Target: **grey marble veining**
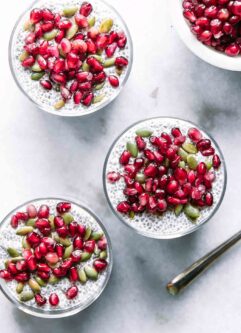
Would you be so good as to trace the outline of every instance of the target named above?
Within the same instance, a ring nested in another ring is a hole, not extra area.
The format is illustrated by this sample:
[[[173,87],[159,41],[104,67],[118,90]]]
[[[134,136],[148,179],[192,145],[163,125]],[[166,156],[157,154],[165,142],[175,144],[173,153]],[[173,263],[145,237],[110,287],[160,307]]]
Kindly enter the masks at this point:
[[[46,114],[37,109],[23,96],[14,83],[8,66],[7,49],[11,30],[18,16],[30,2],[13,0],[8,3],[8,15],[1,15],[0,26],[4,33],[1,38],[0,68],[1,78],[0,82],[1,114],[0,129],[1,183],[0,202],[0,218],[18,204],[32,198],[51,194],[70,195],[87,203],[99,215],[109,232],[112,239],[115,259],[113,273],[108,286],[100,299],[85,311],[71,318],[50,321],[30,317],[15,308],[0,294],[0,313],[2,332],[7,333],[76,332],[97,333],[142,332],[213,332],[240,332],[241,286],[240,277],[241,273],[240,244],[233,249],[189,289],[177,298],[170,297],[165,290],[166,282],[188,265],[241,228],[240,211],[241,165],[240,143],[241,73],[224,71],[206,64],[189,52],[179,39],[171,24],[167,6],[168,1],[151,0],[142,2],[136,0],[110,1],[124,17],[130,29],[134,44],[134,66],[127,85],[117,100],[104,110],[88,118],[82,119],[63,119]],[[211,221],[197,232],[181,239],[166,241],[151,240],[137,235],[122,224],[112,215],[104,196],[102,185],[102,169],[105,157],[110,145],[119,133],[132,123],[141,119],[161,115],[185,118],[204,126],[216,139],[223,151],[228,167],[228,185],[226,195],[220,209]]]

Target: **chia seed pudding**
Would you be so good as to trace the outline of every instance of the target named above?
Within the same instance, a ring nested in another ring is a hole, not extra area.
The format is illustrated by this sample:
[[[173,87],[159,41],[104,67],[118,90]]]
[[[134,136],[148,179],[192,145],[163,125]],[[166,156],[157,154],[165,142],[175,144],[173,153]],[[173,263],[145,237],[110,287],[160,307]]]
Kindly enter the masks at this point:
[[[226,188],[226,169],[222,154],[217,144],[206,132],[189,122],[180,119],[159,117],[141,121],[128,128],[124,133],[120,135],[111,147],[105,162],[103,177],[105,193],[110,206],[119,219],[139,233],[149,237],[162,239],[179,237],[192,232],[211,218],[221,204]],[[169,146],[177,150],[176,155],[177,165],[172,166],[175,161],[167,158],[166,151],[160,153],[160,146],[156,151],[157,145],[153,142],[159,138],[166,144],[165,138],[176,143]],[[158,170],[164,170],[165,176],[169,181],[169,185],[161,186],[162,178]],[[204,151],[196,148],[208,142],[208,150]],[[149,177],[152,177],[152,189],[147,189]],[[183,193],[187,187],[187,181],[190,189],[188,196]],[[188,157],[188,163],[182,160],[183,154]],[[198,136],[196,144],[189,138]],[[179,185],[178,180],[184,173],[184,179]],[[180,138],[184,141],[179,142],[178,131],[182,134]],[[158,171],[152,176],[147,174],[154,171]],[[161,163],[157,163],[157,158],[161,159]],[[203,177],[207,183],[203,185]],[[194,168],[192,164],[193,158],[195,163]],[[156,183],[160,184],[153,190]],[[143,148],[137,148],[143,143]],[[212,178],[210,183],[207,176]],[[204,192],[199,193],[197,188]],[[155,155],[152,159],[153,151]],[[188,165],[189,161],[192,167]]]
[[[67,76],[67,83],[62,83],[59,81],[55,81],[53,74],[56,74],[50,65],[52,60],[63,60],[63,53],[61,53],[61,43],[55,42],[55,39],[48,41],[50,48],[58,46],[60,53],[60,57],[54,58],[55,53],[52,57],[44,54],[42,58],[39,54],[32,56],[36,60],[34,65],[28,64],[23,65],[21,58],[25,59],[26,46],[31,50],[33,44],[37,44],[37,48],[44,40],[44,36],[35,39],[35,43],[25,45],[27,36],[32,34],[31,27],[24,31],[24,24],[26,27],[26,22],[30,22],[31,13],[35,8],[36,10],[46,8],[56,15],[63,12],[64,9],[78,8],[87,2],[76,0],[65,1],[57,0],[40,0],[35,2],[30,9],[25,12],[18,22],[13,32],[10,44],[10,63],[13,75],[20,89],[40,108],[45,111],[59,115],[66,116],[81,116],[90,114],[104,107],[117,97],[128,78],[131,69],[132,61],[132,44],[129,32],[124,22],[116,11],[110,6],[100,0],[92,0],[88,2],[92,8],[91,13],[85,19],[92,22],[93,27],[81,28],[77,32],[78,37],[74,36],[70,41],[71,45],[82,33],[86,42],[89,37],[88,32],[92,28],[101,29],[101,23],[109,19],[112,21],[111,30],[104,34],[100,34],[108,37],[112,34],[113,43],[107,46],[92,52],[88,49],[86,54],[80,54],[80,58],[83,57],[82,62],[82,67],[80,64],[73,70],[86,72],[83,66],[87,59],[97,57],[100,64],[105,69],[100,73],[94,70],[95,68],[90,67],[91,83],[92,87],[87,91],[83,85],[77,91],[75,87],[71,86],[76,79],[70,69],[66,72],[59,73]],[[61,17],[72,22],[72,26],[76,25],[75,20],[75,16],[71,17]],[[115,47],[118,42],[117,38],[123,38],[120,42],[120,46]],[[31,68],[35,67],[39,67],[39,63],[42,67],[36,71]],[[51,60],[47,68],[45,66],[45,61]],[[113,37],[115,33],[120,34],[121,37]],[[113,64],[107,65],[108,61],[113,61]],[[98,74],[103,74],[104,77],[99,78]],[[109,52],[112,54],[108,54],[107,48],[110,47]],[[36,29],[37,24],[35,24],[34,33]],[[117,65],[117,57],[120,61]],[[64,57],[68,58],[66,52]],[[124,58],[126,63],[122,64]],[[41,73],[41,69],[46,68]],[[63,40],[69,39],[64,37]]]
[[[17,208],[8,215],[2,222],[0,226],[0,286],[4,293],[17,307],[26,312],[36,316],[53,318],[69,316],[82,310],[87,307],[100,296],[108,281],[111,272],[112,258],[110,240],[100,221],[86,208],[72,201],[63,201],[63,199],[50,198],[48,199],[36,199]],[[33,244],[32,233],[41,237],[41,243]],[[68,234],[67,238],[63,233],[63,228],[56,227],[58,223],[63,222]],[[51,223],[51,231],[40,225],[47,222]],[[43,244],[47,245],[54,243],[53,247],[46,249],[43,256]],[[63,268],[70,260],[73,267]],[[38,216],[31,218],[37,214],[31,214],[34,206]],[[50,210],[45,215],[47,206]],[[25,267],[20,271],[20,266]],[[26,280],[24,274],[28,275]]]

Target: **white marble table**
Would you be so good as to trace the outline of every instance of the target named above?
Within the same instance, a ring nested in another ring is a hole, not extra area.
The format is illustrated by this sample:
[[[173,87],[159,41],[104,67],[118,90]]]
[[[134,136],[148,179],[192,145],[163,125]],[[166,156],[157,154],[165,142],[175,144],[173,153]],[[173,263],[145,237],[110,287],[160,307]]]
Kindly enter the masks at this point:
[[[39,111],[22,95],[12,79],[8,65],[7,50],[11,30],[19,14],[30,4],[30,0],[21,1],[13,0],[7,3],[8,9],[4,6],[0,20],[1,34],[0,69],[0,96],[1,100],[0,145],[1,166],[0,219],[16,205],[32,198],[48,194],[70,195],[88,203],[102,219],[113,240],[115,263],[110,283],[100,299],[84,312],[68,319],[52,320],[43,320],[31,317],[15,309],[4,296],[0,293],[0,308],[1,332],[7,333],[74,332],[97,333],[144,332],[210,332],[215,333],[240,332],[241,286],[241,273],[240,244],[231,251],[189,289],[177,298],[170,297],[165,290],[165,283],[178,272],[238,230],[241,226],[240,203],[241,174],[240,170],[241,158],[240,152],[241,128],[241,74],[221,70],[204,63],[189,52],[179,39],[171,24],[166,1],[151,0],[147,2],[134,0],[110,1],[127,20],[134,42],[134,66],[128,83],[118,99],[106,109],[87,119],[61,119]],[[102,188],[102,168],[108,148],[119,132],[134,122],[144,118],[158,115],[183,117],[204,126],[216,138],[224,153],[228,169],[228,187],[222,206],[211,222],[195,233],[179,240],[161,241],[144,238],[129,230],[114,217],[107,205]]]

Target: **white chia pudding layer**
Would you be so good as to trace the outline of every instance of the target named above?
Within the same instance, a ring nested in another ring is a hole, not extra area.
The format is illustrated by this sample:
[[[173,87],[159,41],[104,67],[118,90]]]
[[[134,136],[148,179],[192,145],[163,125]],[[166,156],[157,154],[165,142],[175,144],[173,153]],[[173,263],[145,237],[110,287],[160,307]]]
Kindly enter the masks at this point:
[[[156,215],[145,212],[140,214],[135,214],[134,218],[130,218],[128,214],[119,213],[116,208],[119,202],[127,200],[122,190],[125,188],[125,183],[123,178],[114,183],[107,182],[107,174],[112,171],[123,173],[123,167],[119,162],[120,156],[125,149],[128,141],[134,141],[136,130],[144,128],[153,131],[153,136],[158,136],[163,132],[170,133],[173,127],[179,127],[183,134],[187,134],[189,128],[196,127],[193,123],[173,118],[162,118],[160,117],[141,121],[125,131],[114,143],[106,159],[104,171],[104,185],[108,201],[111,207],[115,213],[120,219],[139,233],[152,238],[173,238],[182,236],[191,232],[204,223],[215,213],[221,202],[225,191],[226,183],[226,171],[223,158],[219,148],[212,138],[205,132],[199,128],[204,137],[211,140],[212,144],[221,160],[221,165],[218,170],[215,170],[216,178],[213,184],[212,190],[213,198],[213,206],[202,208],[200,217],[196,221],[192,221],[182,212],[177,218],[173,211],[169,210],[160,215]],[[200,152],[196,156],[199,162],[207,160],[209,158],[202,156]],[[152,147],[147,139],[147,148]],[[214,170],[211,167],[210,171]]]
[[[19,86],[30,99],[40,108],[48,112],[59,115],[70,116],[81,116],[90,114],[105,106],[117,97],[128,78],[131,69],[132,61],[132,51],[131,38],[128,30],[124,22],[116,11],[111,7],[100,0],[93,0],[87,1],[92,4],[93,10],[89,17],[95,17],[96,20],[95,27],[98,27],[103,19],[108,18],[112,18],[114,23],[112,30],[118,32],[123,31],[127,37],[127,43],[124,49],[117,49],[114,56],[117,57],[122,56],[128,59],[129,63],[127,67],[123,69],[123,73],[118,77],[120,82],[119,87],[115,88],[111,87],[108,78],[103,88],[95,92],[95,96],[101,95],[105,95],[104,99],[100,102],[87,107],[81,104],[76,105],[72,99],[66,102],[65,106],[59,110],[55,110],[54,106],[61,98],[61,94],[53,89],[49,91],[46,90],[36,81],[31,80],[31,75],[29,70],[24,68],[19,60],[19,56],[23,51],[24,41],[29,32],[24,31],[23,27],[25,22],[29,20],[30,11],[34,8],[47,8],[55,12],[60,12],[64,8],[76,6],[80,7],[83,1],[79,0],[71,0],[67,1],[55,0],[40,0],[35,2],[31,8],[21,17],[13,33],[10,48],[10,62],[14,76]],[[104,69],[107,75],[116,75],[115,66]],[[103,60],[108,59],[104,51],[102,55]],[[45,74],[42,79],[48,79],[48,74]],[[66,87],[69,87],[73,81],[69,81]],[[50,44],[54,44],[54,41],[50,41]]]
[[[86,308],[89,305],[99,296],[104,289],[108,281],[111,272],[112,260],[112,256],[108,236],[94,216],[89,211],[70,200],[67,201],[71,203],[71,215],[73,215],[75,221],[82,224],[86,227],[90,227],[93,231],[102,232],[107,239],[107,259],[108,265],[106,269],[98,275],[98,279],[96,281],[88,280],[84,285],[77,281],[74,283],[79,289],[78,295],[73,299],[67,299],[65,293],[69,287],[73,285],[68,278],[63,278],[56,285],[49,284],[41,288],[41,295],[48,299],[51,293],[57,293],[59,297],[59,304],[57,307],[53,307],[47,302],[43,307],[39,307],[36,303],[34,299],[24,303],[19,301],[18,295],[16,292],[17,281],[13,280],[10,282],[6,282],[2,279],[0,279],[0,285],[6,295],[15,303],[26,311],[31,311],[36,315],[36,313],[52,315],[62,314],[64,317],[69,312]],[[26,211],[27,204],[34,204],[37,209],[44,204],[48,205],[50,209],[50,215],[55,214],[56,216],[56,205],[64,199],[54,199],[39,199],[29,202],[13,211],[1,222],[0,229],[0,269],[5,269],[5,261],[10,258],[6,251],[7,248],[11,247],[17,249],[21,254],[22,246],[22,236],[16,235],[16,229],[13,229],[10,224],[11,217],[19,211]],[[93,254],[90,260],[76,265],[77,268],[83,268],[87,265],[92,265],[97,256]],[[26,282],[24,287],[24,291],[32,291]],[[18,227],[24,226],[24,221],[20,226]],[[34,232],[38,232],[36,228]]]

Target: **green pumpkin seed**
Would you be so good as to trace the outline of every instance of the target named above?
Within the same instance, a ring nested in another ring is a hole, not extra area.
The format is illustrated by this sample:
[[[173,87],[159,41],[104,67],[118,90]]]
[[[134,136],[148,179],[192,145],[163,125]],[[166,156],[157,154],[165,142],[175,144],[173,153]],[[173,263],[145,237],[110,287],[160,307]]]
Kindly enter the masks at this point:
[[[92,232],[91,235],[91,239],[95,240],[96,241],[100,240],[102,238],[103,234],[103,232]]]
[[[7,269],[10,262],[10,260],[5,260],[4,263],[5,268]]]
[[[58,110],[64,107],[65,103],[65,101],[63,100],[59,100],[58,102],[54,104],[54,108],[57,110]]]
[[[33,227],[29,226],[24,226],[26,227],[19,228],[16,232],[17,235],[24,236],[33,231]]]
[[[186,152],[191,154],[195,154],[197,153],[197,149],[196,146],[190,143],[186,142],[184,142],[182,146],[182,147]]]
[[[63,15],[66,17],[72,17],[77,12],[78,8],[77,6],[73,7],[68,7],[63,9]]]
[[[68,225],[72,222],[74,221],[74,217],[69,213],[65,213],[63,214],[62,215],[62,216],[66,225]]]
[[[19,296],[19,300],[22,302],[26,302],[32,300],[34,297],[34,293],[30,291],[31,292],[22,292]]]
[[[136,144],[137,143],[128,142],[127,143],[126,147],[129,152],[130,152],[132,156],[136,158],[138,155],[138,148]]]
[[[8,254],[12,257],[19,257],[20,255],[20,254],[17,249],[13,248],[7,248],[7,250]]]
[[[41,79],[45,74],[44,72],[40,72],[38,73],[34,73],[31,75],[31,79],[35,81],[37,81]]]
[[[130,211],[129,214],[130,219],[134,219],[135,215],[136,214],[132,211]]]
[[[22,247],[25,249],[29,249],[32,247],[30,245],[27,241],[26,237],[23,237],[22,240]]]
[[[136,181],[142,184],[145,183],[146,177],[143,173],[137,173],[135,179]]]
[[[113,20],[110,18],[106,19],[105,19],[101,22],[100,27],[99,29],[100,33],[106,33],[110,32],[110,31],[112,28],[113,24]]]
[[[16,287],[16,292],[19,294],[21,294],[24,288],[24,284],[21,282],[19,282]]]
[[[178,165],[180,167],[178,168],[182,168],[185,169],[186,165],[187,164],[183,161],[180,161]]]
[[[103,64],[104,68],[108,68],[114,66],[115,64],[115,62],[116,58],[112,57],[114,58],[110,58],[106,60],[105,60]]]
[[[28,226],[35,227],[35,225],[36,219],[28,219],[25,225]],[[36,74],[38,74],[37,72]]]
[[[174,208],[174,212],[176,216],[179,216],[183,210],[183,205],[180,204],[178,205]]]
[[[186,204],[188,205],[185,205],[184,209],[184,213],[185,213],[187,217],[194,220],[200,217],[200,213],[199,209],[195,207],[190,204]]]
[[[187,158],[187,163],[190,169],[196,170],[195,169],[197,168],[198,162],[195,156],[196,155],[189,154]]]
[[[84,272],[85,270],[86,275],[89,279],[96,280],[98,279],[98,273],[95,269],[95,268],[92,267],[87,265],[87,266],[84,267]]]
[[[73,245],[71,245],[67,247],[66,246],[65,251],[63,257],[65,259],[69,258],[71,255],[73,251]]]
[[[67,30],[66,34],[66,38],[70,40],[71,39],[75,36],[78,31],[78,29],[79,29],[77,24],[73,23],[71,27]]]
[[[100,256],[99,254],[100,259],[106,259],[107,257],[107,251],[105,250],[103,251],[101,251]]]
[[[32,20],[29,20],[25,22],[23,27],[24,31],[33,31],[34,29],[34,24],[30,21]]]
[[[17,257],[11,258],[11,262],[14,263],[18,262],[24,259],[22,256]]]
[[[99,103],[105,98],[105,94],[103,94],[95,96],[92,102],[94,104]]]
[[[59,281],[59,280],[56,276],[52,275],[51,275],[48,280],[48,284],[49,283],[53,285],[58,283]]]
[[[53,31],[47,32],[43,35],[43,39],[49,41],[53,40],[57,35],[58,34],[58,30],[56,29],[51,30]]]
[[[86,72],[89,72],[90,68],[86,61],[84,61],[82,65],[82,70]]]
[[[37,276],[36,275],[35,279],[39,285],[39,286],[43,287],[47,285],[47,284],[44,280]]]
[[[29,279],[28,283],[33,292],[39,293],[41,291],[41,287],[40,286],[35,279],[31,278],[32,279]]]
[[[96,59],[97,60],[102,64],[104,63],[104,60],[100,55],[94,54],[89,57],[91,57]]]
[[[104,87],[105,83],[105,82],[102,83],[95,86],[95,90],[100,90]]]
[[[19,61],[22,62],[28,58],[29,54],[27,51],[23,51],[20,55],[19,57]]]
[[[115,70],[116,74],[119,76],[121,76],[123,72],[123,69],[121,68],[116,67]]]
[[[84,241],[86,241],[90,238],[92,231],[93,230],[89,227],[87,227],[85,232]]]
[[[42,70],[38,63],[39,62],[35,62],[33,66],[32,65],[31,70],[34,72],[38,72],[36,73],[42,72]]]
[[[59,243],[63,245],[64,247],[68,247],[72,244],[70,239],[69,238],[65,238],[59,237]]]
[[[82,283],[86,283],[87,281],[87,277],[85,272],[84,269],[79,269],[78,272],[79,281]]]
[[[204,162],[208,170],[210,170],[212,167],[213,166],[212,159],[208,159]]]
[[[145,137],[150,137],[152,135],[153,131],[146,129],[142,128],[144,129],[140,129],[136,131],[136,135],[138,136]]]
[[[94,251],[94,254],[98,257],[99,256],[101,251],[96,244]]]
[[[178,149],[178,154],[182,159],[182,160],[186,162],[187,160],[188,153],[183,149],[181,148]]]
[[[83,262],[88,261],[91,257],[91,253],[85,252],[84,251],[81,255],[81,262]]]
[[[51,230],[55,230],[54,219],[54,215],[50,215],[48,219],[49,223],[50,221]]]
[[[93,27],[94,26],[96,22],[96,18],[94,17],[92,17],[88,19],[88,23],[89,27]]]

